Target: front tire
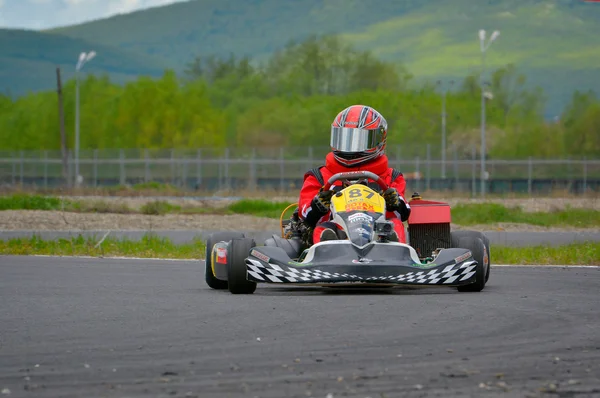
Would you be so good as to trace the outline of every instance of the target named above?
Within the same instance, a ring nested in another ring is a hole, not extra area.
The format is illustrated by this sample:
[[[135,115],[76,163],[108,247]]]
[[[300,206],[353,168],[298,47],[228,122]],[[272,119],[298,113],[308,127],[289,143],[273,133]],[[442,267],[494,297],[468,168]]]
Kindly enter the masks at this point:
[[[244,234],[240,232],[218,232],[210,235],[206,242],[205,277],[206,284],[213,289],[220,290],[228,289],[228,282],[226,281],[220,280],[215,277],[212,270],[212,249],[215,244],[222,241],[228,241],[239,238],[245,238]]]
[[[479,238],[484,242],[485,248],[485,254],[487,254],[487,263],[485,281],[487,283],[489,279],[491,271],[491,255],[489,238],[484,234],[480,232],[476,231],[464,230],[459,231],[451,231],[451,243],[452,247],[460,247],[459,242],[460,238],[466,237]]]
[[[230,243],[228,251],[227,268],[228,285],[229,291],[233,294],[252,294],[256,290],[257,284],[247,279],[247,272],[246,259],[249,255],[250,249],[256,246],[254,239],[249,238],[233,239]]]
[[[471,284],[457,287],[459,292],[479,292],[484,289],[486,282],[486,265],[484,259],[484,254],[486,250],[485,242],[479,238],[468,236],[466,236],[459,239],[458,245],[457,247],[463,248],[471,251],[473,259],[477,262],[476,271],[476,281]]]

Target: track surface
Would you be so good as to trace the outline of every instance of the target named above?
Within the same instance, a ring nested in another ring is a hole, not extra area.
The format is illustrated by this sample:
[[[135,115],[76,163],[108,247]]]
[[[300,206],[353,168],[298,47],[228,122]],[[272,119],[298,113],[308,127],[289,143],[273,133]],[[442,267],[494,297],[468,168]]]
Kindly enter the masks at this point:
[[[4,257],[0,257],[0,388],[7,397],[123,397],[142,396],[165,397],[292,397],[334,397],[509,396],[587,397],[600,396],[600,268],[566,268],[496,267],[484,292],[463,294],[449,288],[408,289],[404,288],[373,291],[261,287],[251,296],[235,296],[226,292],[210,290],[204,285],[201,262],[27,257]]]

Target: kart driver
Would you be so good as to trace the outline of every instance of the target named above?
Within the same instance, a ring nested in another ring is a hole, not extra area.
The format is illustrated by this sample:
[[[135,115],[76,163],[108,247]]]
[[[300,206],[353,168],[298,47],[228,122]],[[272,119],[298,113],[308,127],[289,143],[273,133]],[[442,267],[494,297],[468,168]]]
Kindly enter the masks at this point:
[[[394,223],[395,235],[390,236],[390,240],[406,243],[405,231],[402,222],[407,220],[411,210],[409,205],[404,199],[406,183],[402,173],[388,166],[388,159],[385,153],[387,133],[387,122],[374,108],[362,105],[352,105],[339,113],[332,123],[330,140],[331,152],[327,154],[324,166],[308,171],[305,175],[299,198],[299,217],[307,225],[314,228],[313,235],[313,244],[321,241],[343,239],[338,233],[338,226],[330,220],[330,208],[332,194],[341,189],[341,181],[337,181],[330,190],[323,191],[324,182],[336,173],[354,171],[369,171],[383,179],[390,187],[383,194],[386,204],[386,218]]]

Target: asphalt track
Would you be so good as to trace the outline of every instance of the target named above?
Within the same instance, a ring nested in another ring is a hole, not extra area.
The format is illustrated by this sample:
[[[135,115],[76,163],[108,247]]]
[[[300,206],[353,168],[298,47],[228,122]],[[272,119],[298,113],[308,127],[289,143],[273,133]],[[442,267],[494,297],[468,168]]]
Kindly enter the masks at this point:
[[[369,291],[351,289],[259,287],[253,296],[237,296],[208,289],[203,281],[201,262],[4,256],[0,258],[0,385],[1,397],[373,397],[472,396],[481,397],[600,397],[600,269],[596,267],[494,267],[488,286],[482,293],[460,293],[450,288],[404,288]]]

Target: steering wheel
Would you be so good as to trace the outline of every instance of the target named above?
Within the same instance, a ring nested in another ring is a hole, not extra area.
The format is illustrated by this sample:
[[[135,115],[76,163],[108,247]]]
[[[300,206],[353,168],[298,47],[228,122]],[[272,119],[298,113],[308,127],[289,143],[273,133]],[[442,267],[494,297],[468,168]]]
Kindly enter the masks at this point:
[[[331,176],[325,184],[323,188],[324,191],[330,189],[334,182],[342,180],[348,180],[352,179],[354,180],[362,178],[370,179],[377,183],[383,192],[389,188],[389,185],[385,181],[381,179],[375,174],[371,172],[367,171],[354,171],[350,172],[345,172],[337,173]]]

